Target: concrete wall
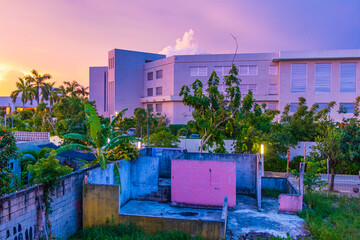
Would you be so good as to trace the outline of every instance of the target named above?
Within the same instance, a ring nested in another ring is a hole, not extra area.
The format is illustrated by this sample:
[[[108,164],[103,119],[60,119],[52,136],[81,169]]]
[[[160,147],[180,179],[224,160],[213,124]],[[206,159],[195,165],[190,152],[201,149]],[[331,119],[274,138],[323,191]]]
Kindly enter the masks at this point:
[[[306,155],[309,155],[312,150],[312,146],[316,145],[316,143],[314,142],[298,142],[298,143],[295,147],[291,148],[290,148],[289,152],[289,156],[290,162],[294,157],[299,156],[304,156],[304,153],[306,153]]]
[[[257,166],[257,162],[256,155],[250,154],[223,154],[201,153],[185,153],[177,158],[178,159],[205,160],[228,161],[234,160],[236,163],[236,192],[240,194],[252,195],[256,195],[256,186]]]
[[[205,221],[189,220],[161,217],[163,216],[154,217],[131,215],[126,215],[118,214],[119,210],[118,195],[119,197],[119,189],[117,186],[109,185],[92,185],[88,184],[84,185],[83,198],[83,227],[90,227],[96,225],[104,225],[107,220],[114,223],[126,223],[133,222],[146,231],[154,234],[160,230],[165,230],[170,231],[174,229],[190,234],[198,233],[206,239],[222,239],[225,235],[225,221],[222,220],[218,221]]]
[[[159,159],[154,157],[140,157],[132,164],[131,169],[131,182],[132,186],[131,193],[132,198],[136,198],[146,194],[150,194],[152,192],[158,192],[159,164]]]
[[[121,186],[121,191],[119,191],[120,195],[119,194],[118,199],[120,199],[120,207],[124,205],[131,197],[131,188],[132,190],[131,181],[131,162],[127,161],[118,161],[117,163],[119,167],[120,172]],[[100,168],[93,169],[93,170],[89,172],[89,174],[87,182],[88,184],[111,185],[117,185],[115,184],[113,170],[114,172],[114,164],[116,163],[109,163],[106,170],[104,170]]]
[[[267,189],[274,189],[280,191],[280,192],[289,193],[289,191],[288,182],[286,178],[265,177],[262,177],[262,189],[266,188]]]
[[[0,239],[7,239],[7,233],[11,234],[9,239],[26,239],[26,236],[30,237],[30,232],[34,240],[43,226],[43,215],[40,206],[41,195],[43,194],[41,185],[37,185],[18,192],[16,192],[0,198]],[[65,239],[81,229],[82,225],[82,187],[86,169],[63,177],[55,189],[52,204],[53,211],[50,217],[52,224],[52,230],[54,235],[60,239]],[[19,224],[21,229],[19,232]]]
[[[187,160],[172,160],[171,175],[171,179],[172,183],[171,188],[171,198],[173,203],[186,204],[193,205],[214,206],[220,207],[223,206],[225,196],[228,196],[228,202],[230,207],[236,205],[236,162],[233,160],[224,160],[220,161],[212,160],[192,160],[191,158]]]
[[[151,151],[151,156],[159,158],[159,177],[162,178],[171,178],[171,160],[183,152],[183,149],[177,148],[152,148]]]

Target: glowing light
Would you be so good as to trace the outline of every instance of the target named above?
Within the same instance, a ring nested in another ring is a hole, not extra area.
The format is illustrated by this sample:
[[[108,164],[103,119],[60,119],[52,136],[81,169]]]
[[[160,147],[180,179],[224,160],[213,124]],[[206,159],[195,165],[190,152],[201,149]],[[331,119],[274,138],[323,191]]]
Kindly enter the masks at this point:
[[[260,150],[261,155],[264,155],[264,145],[262,144],[261,143]]]

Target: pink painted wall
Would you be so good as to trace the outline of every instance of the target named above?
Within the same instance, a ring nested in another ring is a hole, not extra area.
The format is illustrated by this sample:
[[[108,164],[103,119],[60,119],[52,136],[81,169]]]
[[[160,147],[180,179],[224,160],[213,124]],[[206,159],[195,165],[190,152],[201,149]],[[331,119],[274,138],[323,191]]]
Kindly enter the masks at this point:
[[[214,161],[192,160],[172,160],[171,176],[172,176],[171,198],[173,203],[180,203],[194,205],[219,206],[223,206],[224,198],[227,194],[228,198],[229,207],[236,205],[236,162],[224,161]]]
[[[279,211],[282,212],[291,213],[295,213],[302,210],[303,197],[300,195],[281,194],[279,196]]]

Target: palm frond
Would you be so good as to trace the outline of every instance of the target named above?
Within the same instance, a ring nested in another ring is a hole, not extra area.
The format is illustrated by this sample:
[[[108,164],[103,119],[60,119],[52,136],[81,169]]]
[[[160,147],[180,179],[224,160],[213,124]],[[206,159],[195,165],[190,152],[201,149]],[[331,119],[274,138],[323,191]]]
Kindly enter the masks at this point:
[[[114,138],[110,140],[110,142],[103,148],[107,151],[112,149],[119,145],[121,143],[126,142],[130,142],[141,141],[137,138],[132,136],[126,135],[123,135],[115,137]]]
[[[71,133],[64,135],[64,138],[69,139],[82,141],[85,145],[91,145],[92,147],[96,147],[94,142],[85,135],[76,133]]]
[[[63,146],[57,149],[56,152],[58,154],[71,150],[78,150],[87,151],[91,152],[95,154],[90,148],[81,144],[70,144]]]
[[[85,111],[87,120],[90,126],[90,134],[92,139],[95,140],[97,135],[97,132],[100,126],[100,121],[96,112],[92,106],[88,103],[86,103],[85,106]]]
[[[116,117],[114,118],[110,124],[111,128],[113,128],[114,124],[119,120],[123,120],[122,119],[125,113],[128,109],[127,107],[126,109],[124,109],[118,113]]]

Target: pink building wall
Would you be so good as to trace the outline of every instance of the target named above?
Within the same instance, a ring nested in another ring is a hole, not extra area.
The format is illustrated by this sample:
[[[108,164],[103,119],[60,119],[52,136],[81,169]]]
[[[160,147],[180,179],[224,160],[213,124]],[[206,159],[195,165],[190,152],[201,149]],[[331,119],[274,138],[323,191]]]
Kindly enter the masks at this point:
[[[236,161],[222,161],[200,160],[172,160],[171,173],[172,188],[171,189],[171,198],[173,203],[177,203],[193,205],[214,206],[223,206],[225,196],[228,196],[229,207],[236,205]]]

